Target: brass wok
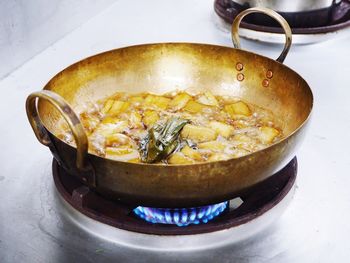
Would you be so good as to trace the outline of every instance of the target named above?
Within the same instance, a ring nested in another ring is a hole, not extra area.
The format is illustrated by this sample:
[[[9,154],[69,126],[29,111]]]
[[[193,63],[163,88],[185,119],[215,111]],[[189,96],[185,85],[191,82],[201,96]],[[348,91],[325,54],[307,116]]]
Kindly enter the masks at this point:
[[[291,31],[286,21],[276,13],[264,8],[250,8],[238,15],[232,26],[232,37],[235,48],[203,44],[185,43],[163,43],[132,46],[113,50],[89,57],[66,68],[51,79],[41,91],[33,93],[27,98],[26,106],[28,118],[39,141],[49,147],[57,161],[71,174],[102,195],[136,205],[142,205],[154,207],[187,207],[205,205],[230,199],[252,186],[266,179],[279,170],[291,160],[294,155],[296,147],[301,142],[313,104],[313,96],[309,86],[302,77],[282,63],[287,54],[291,44]],[[118,91],[165,93],[177,89],[196,92],[210,91],[214,94],[238,96],[244,100],[272,111],[283,120],[284,139],[267,148],[242,157],[221,161],[184,165],[173,165],[129,163],[107,159],[88,153],[88,140],[79,119],[75,113],[80,111],[85,103],[107,97]],[[280,23],[286,33],[286,42],[282,53],[277,61],[240,49],[238,33],[239,24],[244,16],[254,12],[260,12],[271,16]],[[73,133],[77,147],[71,146],[58,138],[59,129],[56,124],[63,118],[67,121]]]

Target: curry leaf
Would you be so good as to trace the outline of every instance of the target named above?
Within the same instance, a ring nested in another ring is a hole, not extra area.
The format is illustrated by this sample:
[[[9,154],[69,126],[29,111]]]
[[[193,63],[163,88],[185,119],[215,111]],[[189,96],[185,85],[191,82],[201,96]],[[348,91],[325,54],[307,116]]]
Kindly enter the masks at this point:
[[[174,117],[170,119],[164,124],[158,124],[151,128],[147,136],[142,140],[140,144],[141,160],[147,163],[152,163],[160,161],[166,159],[172,152],[176,150],[180,142],[179,135],[182,129],[190,121]]]

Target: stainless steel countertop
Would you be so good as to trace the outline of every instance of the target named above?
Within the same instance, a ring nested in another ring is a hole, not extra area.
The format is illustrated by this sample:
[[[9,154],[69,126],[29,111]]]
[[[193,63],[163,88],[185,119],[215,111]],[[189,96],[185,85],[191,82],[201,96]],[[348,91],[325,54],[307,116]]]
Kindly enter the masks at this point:
[[[348,240],[350,233],[350,175],[349,140],[347,133],[350,129],[350,62],[349,35],[344,38],[307,46],[293,46],[285,62],[290,67],[297,71],[307,80],[314,92],[315,102],[311,125],[306,139],[298,153],[299,169],[296,194],[283,216],[266,230],[244,241],[210,249],[178,251],[153,249],[149,250],[136,246],[128,246],[108,240],[84,229],[66,214],[66,210],[55,192],[51,172],[51,155],[47,149],[38,143],[25,116],[24,104],[26,96],[31,92],[40,89],[56,73],[73,62],[98,52],[118,47],[141,43],[174,41],[210,43],[231,46],[230,37],[218,29],[215,22],[211,0],[147,1],[135,1],[119,0],[114,5],[44,51],[0,82],[2,98],[0,105],[1,163],[0,181],[0,262],[113,262],[168,262],[284,262],[347,262],[350,256],[350,246]],[[282,46],[242,41],[242,47],[270,57],[277,57]]]

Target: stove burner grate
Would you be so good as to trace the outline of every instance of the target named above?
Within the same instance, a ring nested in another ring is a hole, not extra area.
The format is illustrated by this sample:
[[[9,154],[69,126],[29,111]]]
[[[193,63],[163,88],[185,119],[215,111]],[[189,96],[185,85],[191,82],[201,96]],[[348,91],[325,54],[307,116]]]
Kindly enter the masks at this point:
[[[151,223],[158,224],[173,224],[181,227],[183,226],[187,226],[191,224],[195,224],[206,223],[221,214],[228,206],[228,201],[226,201],[221,203],[217,204],[200,207],[188,208],[176,208],[172,209],[168,208],[154,208],[138,206],[133,211],[137,216]]]
[[[215,205],[209,209],[203,211],[203,207],[193,209],[198,213],[196,218],[200,217],[199,224],[192,223],[185,227],[179,227],[176,223],[185,224],[186,214],[182,208],[174,208],[172,212],[169,210],[171,216],[166,216],[167,208],[163,208],[164,220],[175,222],[174,224],[154,224],[142,219],[133,212],[138,206],[127,205],[123,203],[103,197],[83,184],[79,179],[65,171],[64,168],[58,165],[57,161],[53,160],[53,178],[59,194],[68,204],[78,211],[94,220],[120,229],[147,234],[164,235],[185,235],[198,234],[212,232],[239,226],[254,220],[261,216],[266,212],[273,209],[292,190],[297,174],[297,161],[295,157],[287,166],[272,176],[241,193],[239,199],[238,197],[227,202],[222,202],[226,205],[217,204],[221,209]],[[187,211],[187,220],[193,219],[192,211],[190,207]],[[224,208],[220,215],[211,220],[211,211],[214,215],[223,208]],[[143,207],[142,212],[148,215],[151,212]],[[157,220],[162,219],[159,215]]]

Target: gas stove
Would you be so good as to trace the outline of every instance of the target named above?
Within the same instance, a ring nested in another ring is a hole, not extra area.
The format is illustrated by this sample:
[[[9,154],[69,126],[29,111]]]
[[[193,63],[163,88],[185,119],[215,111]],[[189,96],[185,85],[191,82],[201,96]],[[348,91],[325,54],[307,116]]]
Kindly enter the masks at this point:
[[[294,185],[297,173],[297,162],[295,157],[286,167],[266,180],[257,184],[234,199],[216,204],[209,204],[206,206],[186,208],[154,208],[138,206],[132,206],[116,201],[109,200],[83,185],[79,180],[59,166],[56,160],[53,161],[53,176],[56,187],[60,196],[65,202],[71,206],[70,212],[76,210],[73,214],[81,213],[80,218],[84,215],[96,222],[91,225],[103,223],[121,229],[128,231],[153,235],[190,235],[215,232],[223,230],[228,230],[235,233],[235,228],[248,223],[254,223],[258,218],[271,210],[281,210],[276,208],[282,201],[287,196],[292,196],[294,191]],[[245,235],[249,236],[250,232],[248,230],[244,236],[240,234],[240,239],[243,239]]]
[[[90,55],[115,48],[149,42],[196,42],[232,46],[231,40],[219,31],[212,19],[219,17],[214,13],[212,0],[180,0],[176,2],[160,0],[144,1],[134,1],[118,0],[112,6],[60,40],[0,81],[0,88],[4,98],[0,106],[1,161],[0,178],[0,263],[23,262],[35,263],[88,262],[288,262],[346,262],[350,256],[348,246],[350,211],[350,196],[349,157],[346,149],[350,148],[350,142],[342,137],[340,131],[349,131],[350,111],[348,105],[350,74],[350,67],[346,58],[350,57],[349,41],[350,33],[344,41],[337,39],[308,46],[293,46],[285,63],[303,76],[312,87],[315,97],[315,107],[307,135],[301,149],[297,152],[298,172],[295,182],[288,193],[272,208],[265,211],[255,218],[234,226],[193,234],[151,234],[115,226],[111,223],[101,222],[74,207],[57,188],[54,176],[51,155],[48,150],[37,143],[27,119],[23,105],[28,94],[43,87],[52,76],[68,65]],[[244,218],[247,201],[242,195],[240,199],[232,200],[221,214],[204,224],[191,224],[183,226],[150,223],[139,218],[133,211],[136,207],[120,206],[126,218],[149,228],[174,229],[179,232],[212,226],[220,223],[231,213],[237,213]],[[282,46],[255,42],[242,39],[242,47],[260,54],[275,58],[281,52]],[[85,209],[87,202],[75,195]],[[84,190],[72,187],[68,192]]]

